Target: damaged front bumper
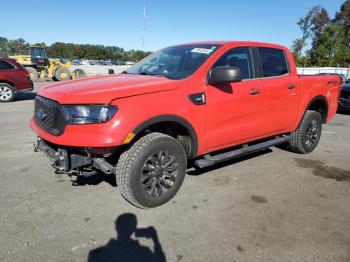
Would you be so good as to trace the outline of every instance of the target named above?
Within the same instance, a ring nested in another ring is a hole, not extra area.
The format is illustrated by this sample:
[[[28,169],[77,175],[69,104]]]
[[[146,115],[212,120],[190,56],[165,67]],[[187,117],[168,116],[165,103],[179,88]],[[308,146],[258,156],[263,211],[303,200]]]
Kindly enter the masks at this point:
[[[115,174],[115,167],[108,162],[105,157],[101,155],[97,155],[89,153],[88,151],[81,148],[72,148],[55,145],[43,140],[42,138],[38,137],[36,142],[34,145],[34,151],[37,152],[41,151],[46,154],[49,159],[51,166],[55,168],[59,173],[67,173],[73,175],[85,176],[85,177],[97,174],[99,171],[105,174]]]

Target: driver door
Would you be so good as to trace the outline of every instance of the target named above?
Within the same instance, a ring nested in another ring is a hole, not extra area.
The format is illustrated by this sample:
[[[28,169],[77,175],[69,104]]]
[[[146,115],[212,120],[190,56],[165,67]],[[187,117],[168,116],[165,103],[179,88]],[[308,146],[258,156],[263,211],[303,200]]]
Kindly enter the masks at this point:
[[[206,122],[207,144],[207,150],[211,151],[243,143],[259,137],[263,135],[261,130],[262,116],[262,105],[261,92],[262,84],[260,79],[255,79],[254,66],[251,49],[248,47],[234,48],[228,51],[221,57],[217,61],[212,68],[219,66],[228,66],[240,68],[243,80],[241,82],[229,83],[225,83],[214,85],[208,85],[205,90],[206,98]]]

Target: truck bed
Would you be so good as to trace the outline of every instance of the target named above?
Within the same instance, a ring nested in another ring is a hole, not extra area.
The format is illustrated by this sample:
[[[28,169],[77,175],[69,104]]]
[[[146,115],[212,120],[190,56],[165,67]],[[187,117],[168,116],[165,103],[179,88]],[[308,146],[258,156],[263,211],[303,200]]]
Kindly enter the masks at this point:
[[[327,100],[328,105],[328,109],[327,122],[334,117],[337,110],[340,91],[342,80],[340,76],[336,75],[298,75],[301,82],[301,93],[302,101],[308,100],[309,102],[312,97],[319,96],[325,96]]]

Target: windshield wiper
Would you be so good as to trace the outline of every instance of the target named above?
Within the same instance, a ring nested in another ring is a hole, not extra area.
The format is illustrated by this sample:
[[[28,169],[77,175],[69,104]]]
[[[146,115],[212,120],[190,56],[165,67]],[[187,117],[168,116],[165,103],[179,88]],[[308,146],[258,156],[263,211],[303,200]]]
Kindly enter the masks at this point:
[[[146,71],[144,71],[137,74],[142,75],[153,76],[160,77],[167,77],[165,75],[159,74],[152,74]]]
[[[142,75],[153,76],[160,77],[164,77],[168,78],[167,76],[159,74],[152,74],[146,71],[145,71],[138,73],[130,73],[126,71],[123,71],[119,74],[125,74],[138,75]]]

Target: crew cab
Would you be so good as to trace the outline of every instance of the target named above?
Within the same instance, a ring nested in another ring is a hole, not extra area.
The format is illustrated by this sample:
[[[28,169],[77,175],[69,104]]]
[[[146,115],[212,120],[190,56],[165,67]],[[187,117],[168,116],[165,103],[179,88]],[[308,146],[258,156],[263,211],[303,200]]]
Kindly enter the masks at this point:
[[[14,59],[0,57],[0,102],[10,102],[15,99],[16,93],[20,92],[31,91],[33,90],[33,83],[30,78],[27,70]]]
[[[290,51],[281,45],[253,42],[236,42],[200,42],[167,47],[150,55],[121,74],[80,79],[51,85],[41,89],[35,101],[35,113],[29,124],[38,136],[35,150],[46,152],[56,170],[80,176],[88,176],[99,172],[115,175],[122,194],[129,202],[140,208],[150,208],[164,204],[176,194],[184,179],[189,158],[199,169],[211,165],[276,145],[286,144],[292,151],[303,154],[312,152],[319,142],[322,126],[333,118],[337,110],[341,79],[337,76],[298,76]]]

